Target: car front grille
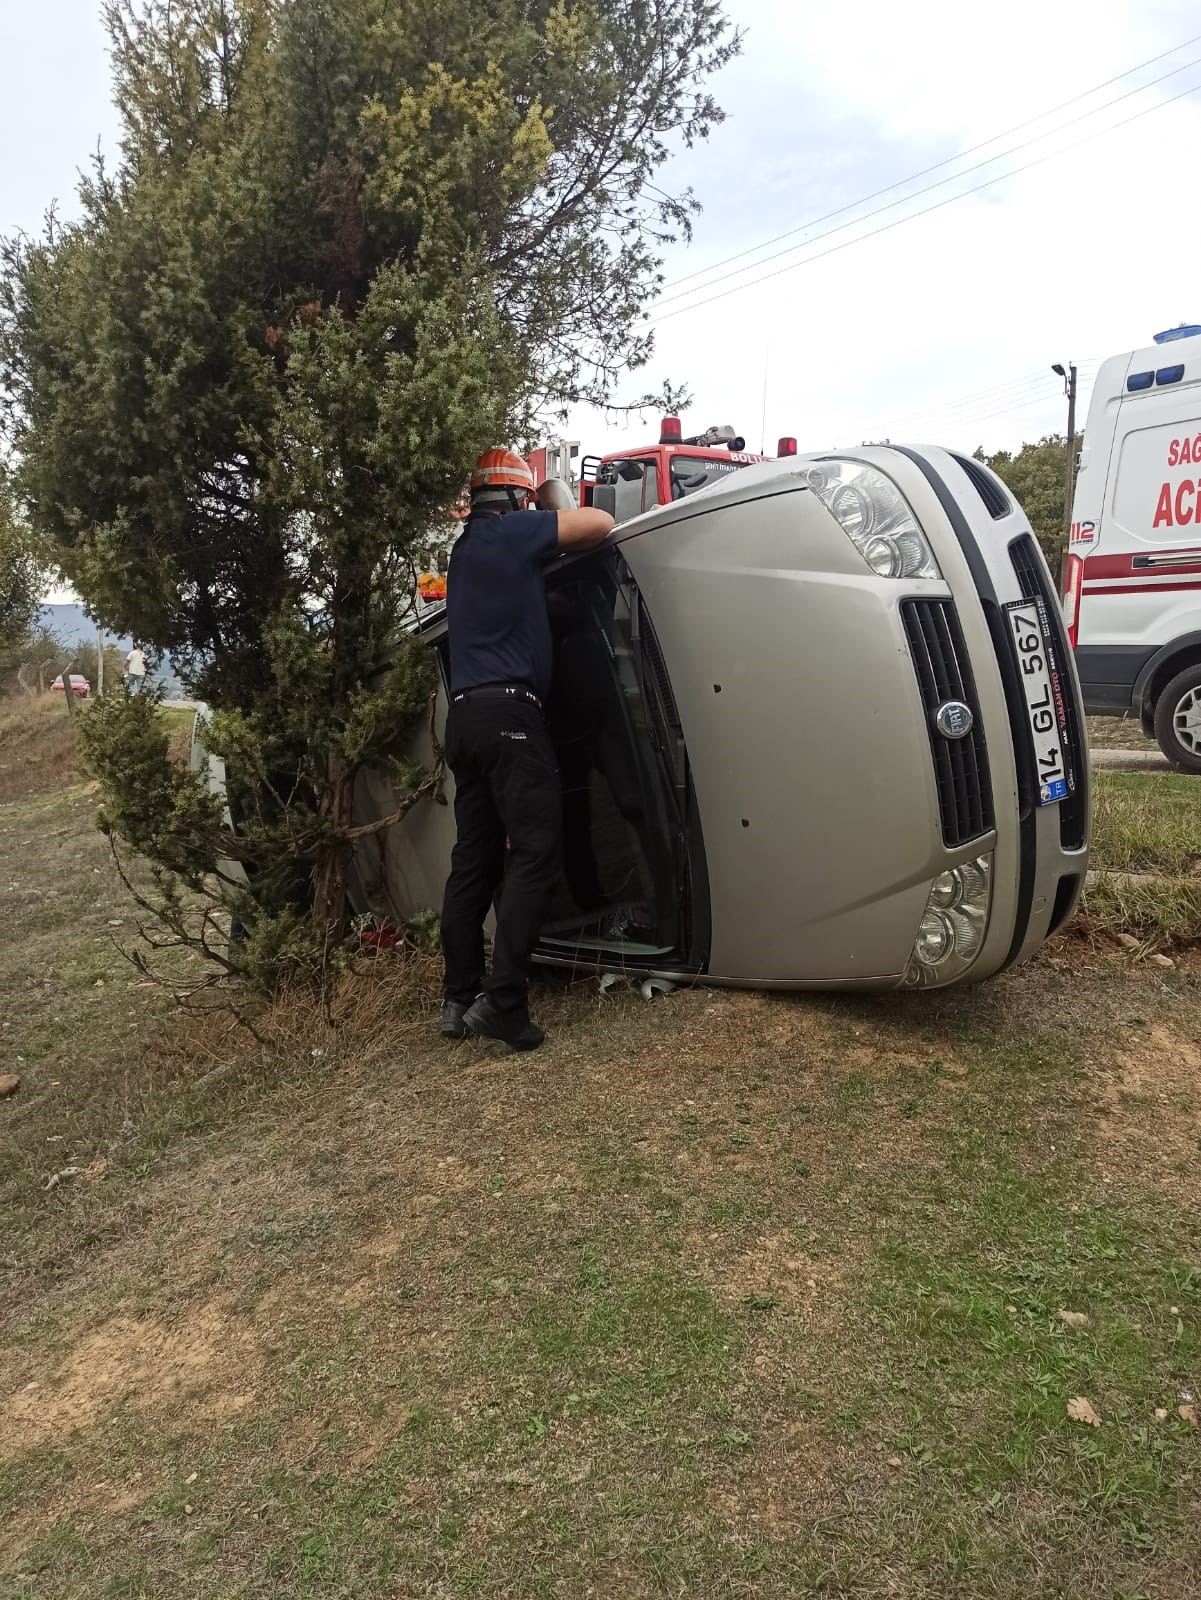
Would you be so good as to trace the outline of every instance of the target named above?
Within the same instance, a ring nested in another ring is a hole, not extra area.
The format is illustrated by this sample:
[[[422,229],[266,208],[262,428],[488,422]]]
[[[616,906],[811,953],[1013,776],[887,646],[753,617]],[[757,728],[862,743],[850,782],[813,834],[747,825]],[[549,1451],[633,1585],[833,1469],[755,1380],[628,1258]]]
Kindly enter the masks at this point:
[[[1011,514],[1012,507],[1003,490],[993,477],[980,463],[969,457],[953,454],[953,458],[965,473],[989,514],[995,520],[999,520]]]
[[[902,617],[925,711],[938,793],[943,839],[947,847],[956,848],[991,831],[995,823],[986,747],[980,711],[966,646],[954,605],[947,600],[910,600],[903,602]],[[972,712],[973,726],[968,734],[960,738],[947,738],[936,728],[936,712],[949,701],[961,701]]]
[[[1066,751],[1074,785],[1058,806],[1062,847],[1066,849],[1081,849],[1086,841],[1088,809],[1085,742],[1082,733],[1084,722],[1070,666],[1070,647],[1063,624],[1060,605],[1034,538],[1024,533],[1009,545],[1010,555],[1024,600],[1041,603],[1049,626],[1055,659],[1053,665],[1059,679],[1065,710],[1065,734]],[[1028,726],[1021,737],[1029,738]]]

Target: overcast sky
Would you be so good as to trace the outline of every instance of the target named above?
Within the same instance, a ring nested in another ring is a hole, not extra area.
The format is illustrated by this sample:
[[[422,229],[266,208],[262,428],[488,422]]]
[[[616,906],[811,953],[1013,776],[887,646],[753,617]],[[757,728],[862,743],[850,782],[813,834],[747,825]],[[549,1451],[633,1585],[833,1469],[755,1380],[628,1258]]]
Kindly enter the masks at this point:
[[[1201,11],[1193,0],[1013,0],[1004,9],[952,0],[843,0],[837,7],[798,0],[740,0],[730,8],[746,31],[744,54],[714,84],[729,117],[708,145],[673,162],[665,184],[693,187],[704,206],[691,247],[672,250],[667,279],[711,270],[730,256],[834,211],[842,213],[761,253],[806,245],[758,270],[782,273],[757,285],[756,253],[732,265],[752,269],[708,288],[705,274],[666,290],[656,321],[658,355],[631,393],[667,377],[692,389],[689,429],[730,422],[754,448],[787,432],[805,449],[890,436],[996,449],[1064,427],[1065,405],[1051,362],[1080,362],[1083,398],[1096,361],[1183,320],[1201,320],[1201,212],[1194,179],[1201,140],[1201,92],[1164,104],[1201,81],[1201,39],[1083,100],[1074,97],[1201,33]],[[0,62],[0,232],[35,228],[52,199],[69,215],[76,170],[97,146],[116,147],[104,41],[95,0],[2,0],[4,49]],[[611,418],[580,413],[568,430],[592,451],[642,440],[655,419],[615,426]],[[961,153],[1072,98],[1074,105],[970,154]],[[898,220],[999,176],[979,192],[909,221]],[[936,171],[862,205],[865,196],[942,162]],[[1019,144],[1025,147],[946,184],[943,180]],[[1069,155],[1043,158],[1081,140]]]

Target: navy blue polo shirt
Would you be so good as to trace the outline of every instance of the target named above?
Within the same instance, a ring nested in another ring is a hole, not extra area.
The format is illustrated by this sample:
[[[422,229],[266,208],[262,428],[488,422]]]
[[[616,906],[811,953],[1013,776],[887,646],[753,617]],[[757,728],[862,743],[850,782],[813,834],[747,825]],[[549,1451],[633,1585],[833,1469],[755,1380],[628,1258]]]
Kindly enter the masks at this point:
[[[543,575],[544,564],[557,548],[557,513],[551,510],[472,515],[452,551],[447,578],[447,608],[452,694],[489,684],[524,684],[545,701],[552,683],[552,641]]]

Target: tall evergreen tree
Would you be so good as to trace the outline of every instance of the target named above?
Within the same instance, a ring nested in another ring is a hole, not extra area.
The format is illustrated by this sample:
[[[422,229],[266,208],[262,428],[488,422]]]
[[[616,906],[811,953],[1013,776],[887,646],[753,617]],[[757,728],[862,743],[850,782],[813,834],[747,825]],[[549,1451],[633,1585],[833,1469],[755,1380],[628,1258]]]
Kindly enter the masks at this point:
[[[0,471],[0,657],[16,649],[29,638],[39,607],[41,574],[29,531],[16,516],[6,477]]]
[[[650,181],[672,146],[704,138],[721,114],[701,84],[738,48],[717,0],[117,0],[106,9],[123,140],[115,171],[98,162],[80,188],[81,220],[5,246],[0,305],[0,353],[20,492],[33,522],[55,540],[58,561],[102,623],[169,653],[193,692],[216,708],[209,741],[240,776],[244,851],[258,866],[259,916],[286,915],[307,895],[321,940],[345,934],[347,841],[355,771],[396,757],[427,703],[427,665],[399,626],[413,595],[413,553],[458,494],[474,457],[490,444],[526,437],[540,407],[606,398],[650,353],[638,318],[657,281],[657,248],[689,227],[691,196],[668,197]],[[166,769],[146,780],[160,748],[141,708],[113,703],[89,732],[116,828],[154,858],[198,882],[224,847],[216,810]],[[143,793],[123,793],[135,771]]]
[[[1017,452],[1001,451],[988,456],[979,448],[975,456],[994,470],[1012,491],[1022,506],[1055,575],[1065,550],[1064,499],[1066,456],[1065,435],[1053,434],[1023,445]],[[1075,441],[1075,461],[1079,458],[1083,435],[1078,434]]]

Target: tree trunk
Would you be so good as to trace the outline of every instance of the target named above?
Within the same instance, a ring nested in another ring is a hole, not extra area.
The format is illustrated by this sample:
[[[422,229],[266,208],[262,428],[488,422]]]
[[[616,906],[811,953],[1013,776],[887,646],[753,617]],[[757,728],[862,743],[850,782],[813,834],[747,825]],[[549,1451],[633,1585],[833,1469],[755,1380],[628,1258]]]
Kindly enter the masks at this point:
[[[69,716],[73,718],[76,712],[74,692],[70,680],[74,662],[70,660],[62,672],[64,698]]]
[[[351,824],[355,771],[338,755],[328,757],[326,791],[322,804],[322,817],[333,837],[324,840],[319,849],[314,867],[314,890],[313,917],[316,926],[331,944],[343,940],[349,930],[350,910],[347,898],[347,870],[350,848],[343,836]]]

